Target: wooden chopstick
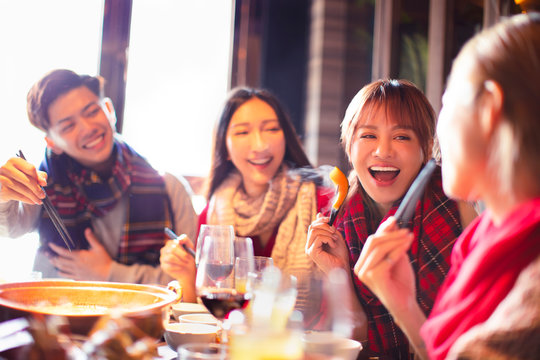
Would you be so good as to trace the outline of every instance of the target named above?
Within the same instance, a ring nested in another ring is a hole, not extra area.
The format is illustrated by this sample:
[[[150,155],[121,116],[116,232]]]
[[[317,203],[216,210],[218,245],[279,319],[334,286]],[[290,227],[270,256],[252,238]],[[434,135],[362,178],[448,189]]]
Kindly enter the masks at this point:
[[[60,216],[52,203],[44,189],[41,185],[40,187],[45,194],[45,197],[41,200],[53,224],[57,230],[67,247],[71,253],[72,247],[75,248],[75,244],[71,237],[62,220]],[[21,150],[19,150],[18,156],[24,160],[26,159]]]

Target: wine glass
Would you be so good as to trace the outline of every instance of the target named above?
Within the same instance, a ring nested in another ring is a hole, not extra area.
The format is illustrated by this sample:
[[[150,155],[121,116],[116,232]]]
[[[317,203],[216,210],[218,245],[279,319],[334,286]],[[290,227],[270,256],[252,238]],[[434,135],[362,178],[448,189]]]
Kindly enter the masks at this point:
[[[262,280],[263,270],[268,267],[273,265],[273,260],[271,257],[259,256],[253,256],[253,269],[251,269],[251,259],[248,263],[248,259],[242,258],[237,258],[235,266],[235,284],[236,288],[240,291],[246,288],[249,282],[250,289],[248,290],[252,293],[255,291],[258,285]],[[243,273],[243,271],[248,271],[248,277]],[[241,270],[243,269],[247,269],[249,265],[249,270]]]
[[[251,287],[249,274],[253,272],[253,246],[250,238],[213,237],[208,235],[204,240],[200,256],[196,279],[196,286],[197,294],[210,312],[218,319],[220,328],[224,331],[223,324],[230,311],[246,307],[251,297]],[[226,333],[222,330],[222,341],[226,343]],[[241,262],[247,265],[240,266]],[[238,263],[238,268],[234,266]],[[245,285],[241,286],[242,281]]]
[[[271,257],[259,256],[255,256],[254,259],[254,264],[255,268],[254,271],[256,275],[257,279],[257,281],[261,281],[262,280],[262,276],[264,269],[270,266],[274,265],[273,259]]]
[[[200,256],[202,249],[203,244],[206,237],[213,237],[211,238],[220,237],[226,237],[234,241],[235,235],[233,225],[227,225],[205,224],[200,225],[199,233],[197,238],[196,247],[196,256],[195,261],[197,265],[199,264]]]
[[[253,250],[252,239],[248,237],[236,237],[235,242],[235,257],[234,285],[235,289],[238,293],[242,293],[250,295],[252,294],[253,288],[254,275],[256,271],[257,261],[255,260],[259,257],[253,256]]]

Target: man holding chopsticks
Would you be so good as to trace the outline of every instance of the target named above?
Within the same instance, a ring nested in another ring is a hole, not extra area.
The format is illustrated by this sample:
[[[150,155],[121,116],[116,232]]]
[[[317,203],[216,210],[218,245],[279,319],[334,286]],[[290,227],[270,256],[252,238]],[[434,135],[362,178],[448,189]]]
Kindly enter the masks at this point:
[[[38,170],[21,156],[9,159],[0,169],[0,236],[16,237],[38,229],[41,245],[36,255],[34,270],[42,272],[43,277],[62,277],[80,280],[89,280],[165,284],[171,280],[159,267],[159,252],[166,238],[163,228],[168,227],[179,233],[185,233],[192,237],[196,235],[197,218],[188,193],[178,178],[168,174],[159,174],[150,164],[115,133],[116,116],[111,100],[103,96],[103,79],[61,69],[49,72],[32,87],[28,94],[27,107],[30,123],[45,132],[47,148],[45,157]],[[61,235],[64,225],[73,241],[74,246]],[[49,201],[55,207],[51,212]],[[56,218],[54,210],[61,216]]]

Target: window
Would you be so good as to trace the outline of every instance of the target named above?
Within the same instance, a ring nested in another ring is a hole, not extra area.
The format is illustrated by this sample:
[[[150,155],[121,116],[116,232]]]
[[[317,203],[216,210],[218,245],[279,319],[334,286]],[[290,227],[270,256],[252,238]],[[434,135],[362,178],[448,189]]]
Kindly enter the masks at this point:
[[[42,159],[45,147],[44,134],[30,125],[26,113],[26,95],[32,84],[47,72],[56,68],[68,68],[78,72],[94,74],[98,72],[103,2],[102,0],[83,1],[61,0],[52,1],[32,0],[0,1],[0,47],[2,51],[0,58],[0,98],[2,102],[0,109],[0,116],[2,127],[0,145],[0,161],[4,163],[21,149],[29,161],[38,166]],[[12,276],[25,276],[30,273],[38,240],[35,232],[18,239],[8,239],[0,238],[0,280],[11,280]]]
[[[126,97],[123,128],[123,135],[127,142],[150,161],[157,168],[177,175],[206,176],[209,171],[212,129],[228,90],[233,0],[189,1],[163,0],[142,0],[133,2],[127,77]]]

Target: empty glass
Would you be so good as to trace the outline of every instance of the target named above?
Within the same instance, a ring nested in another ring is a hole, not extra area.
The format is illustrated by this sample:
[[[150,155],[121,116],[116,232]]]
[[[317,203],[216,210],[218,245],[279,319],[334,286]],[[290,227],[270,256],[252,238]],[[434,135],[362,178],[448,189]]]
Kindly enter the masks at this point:
[[[265,268],[269,266],[273,266],[273,259],[270,257],[259,256],[255,256],[254,259],[255,272],[258,274],[262,274],[262,272]]]
[[[255,268],[253,252],[253,246],[251,238],[247,237],[236,237],[235,244],[235,257],[236,255],[234,271],[234,287],[238,293],[247,293],[251,294],[252,290],[252,274],[254,274],[254,268]]]

